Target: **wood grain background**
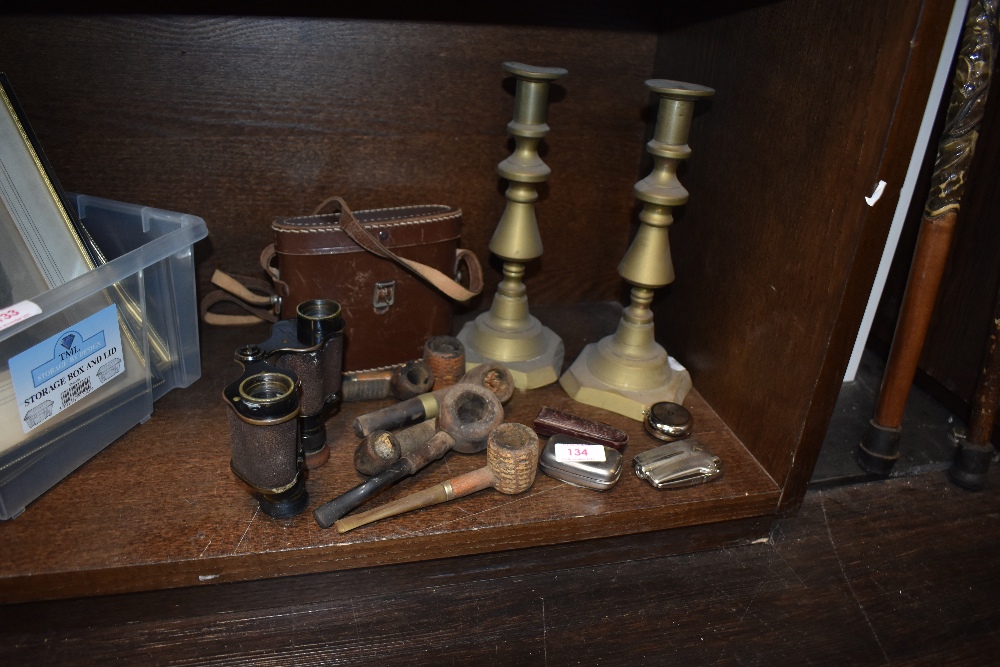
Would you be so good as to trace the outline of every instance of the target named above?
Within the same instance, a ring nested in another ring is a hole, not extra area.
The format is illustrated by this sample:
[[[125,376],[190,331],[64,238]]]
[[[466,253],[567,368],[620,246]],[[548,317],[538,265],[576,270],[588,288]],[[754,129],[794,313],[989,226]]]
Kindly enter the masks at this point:
[[[551,132],[542,153],[554,172],[536,209],[546,254],[528,270],[529,298],[538,303],[615,299],[621,289],[615,268],[627,245],[631,222],[632,186],[639,176],[647,98],[643,82],[650,77],[656,43],[655,33],[524,27],[301,19],[106,17],[0,18],[0,69],[6,71],[61,181],[67,190],[199,215],[207,221],[211,240],[200,249],[199,278],[203,288],[215,267],[239,273],[258,273],[257,256],[271,240],[269,225],[273,218],[306,214],[330,194],[342,195],[354,209],[441,202],[464,209],[464,244],[487,261],[487,245],[504,206],[504,183],[495,166],[510,153],[506,131],[513,109],[513,80],[500,68],[505,59],[567,68],[570,74],[552,91],[549,118]],[[488,271],[487,298],[472,305],[487,307],[500,273],[495,266]]]

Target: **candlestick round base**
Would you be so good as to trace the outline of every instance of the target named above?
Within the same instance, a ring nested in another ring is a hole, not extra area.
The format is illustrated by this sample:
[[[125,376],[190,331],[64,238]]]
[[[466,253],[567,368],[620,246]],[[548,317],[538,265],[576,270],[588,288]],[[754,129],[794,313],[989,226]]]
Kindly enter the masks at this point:
[[[613,336],[609,336],[596,343],[587,345],[560,379],[561,386],[575,401],[612,411],[638,421],[644,421],[644,412],[651,405],[658,402],[682,403],[692,387],[690,375],[684,367],[666,353],[663,347],[655,343],[651,353],[640,358],[626,357],[616,352],[612,344]]]
[[[516,389],[532,389],[552,384],[558,379],[564,357],[564,346],[561,338],[550,329],[544,326],[533,316],[528,316],[520,328],[499,329],[490,325],[490,312],[485,312],[464,326],[457,337],[465,346],[467,371],[482,363],[499,362],[511,371]]]

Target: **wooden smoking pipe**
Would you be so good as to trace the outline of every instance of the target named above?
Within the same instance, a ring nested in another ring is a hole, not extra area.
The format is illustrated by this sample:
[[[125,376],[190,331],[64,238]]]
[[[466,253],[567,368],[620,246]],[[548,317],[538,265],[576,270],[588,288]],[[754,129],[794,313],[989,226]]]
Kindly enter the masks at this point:
[[[436,380],[434,373],[426,361],[421,359],[409,361],[399,367],[351,373],[345,373],[342,385],[342,394],[344,402],[351,402],[382,399],[394,397],[400,400],[406,400],[430,391]]]
[[[354,422],[354,429],[359,439],[379,430],[390,431],[434,417],[438,414],[440,401],[448,388],[424,394],[358,417]],[[513,376],[507,368],[497,363],[491,362],[476,367],[469,371],[459,380],[458,384],[471,384],[485,387],[494,393],[501,403],[506,403],[513,394],[514,384]]]
[[[423,359],[434,373],[435,378],[433,388],[435,390],[447,388],[457,383],[465,373],[466,362],[464,345],[455,336],[433,336],[425,342],[423,350]]]
[[[502,421],[504,416],[502,402],[490,391],[475,384],[456,384],[444,393],[437,421],[437,432],[422,446],[413,448],[394,463],[366,481],[316,509],[313,514],[318,524],[326,528],[355,508],[362,504],[377,492],[414,473],[460,446],[471,451],[480,451],[485,447],[488,436]]]
[[[503,493],[512,495],[521,493],[529,489],[533,483],[538,465],[539,450],[537,436],[530,427],[516,423],[505,423],[496,427],[489,435],[487,449],[487,466],[456,477],[424,490],[396,500],[375,509],[338,520],[334,525],[340,534],[366,524],[413,510],[452,500],[492,487]]]
[[[370,476],[377,474],[399,460],[400,457],[425,444],[437,432],[436,419],[429,419],[394,433],[386,431],[376,431],[364,437],[358,445],[354,454],[354,464],[357,471],[363,475]]]

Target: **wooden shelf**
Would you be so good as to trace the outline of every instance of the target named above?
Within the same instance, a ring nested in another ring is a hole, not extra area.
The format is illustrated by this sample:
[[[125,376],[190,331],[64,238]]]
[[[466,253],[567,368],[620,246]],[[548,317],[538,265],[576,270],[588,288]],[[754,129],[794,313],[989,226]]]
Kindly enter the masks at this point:
[[[485,262],[487,286],[474,308],[485,309],[501,274],[487,247],[505,201],[495,165],[509,154],[504,128],[510,119],[511,89],[499,66],[507,59],[568,68],[570,76],[553,88],[543,155],[553,174],[537,205],[546,254],[529,265],[526,282],[534,311],[567,341],[566,359],[613,329],[626,288],[615,270],[636,225],[633,185],[650,167],[644,148],[656,114],[642,81],[656,77],[703,83],[719,91],[692,120],[692,159],[685,162],[680,179],[692,195],[669,232],[677,279],[654,303],[658,339],[691,371],[696,390],[688,399],[700,437],[725,461],[725,476],[704,487],[659,493],[629,473],[606,495],[573,488],[541,475],[530,493],[512,499],[491,491],[342,535],[318,528],[308,513],[284,523],[255,516],[255,502],[228,469],[228,434],[219,390],[237,371],[230,357],[236,344],[265,338],[265,331],[205,331],[202,380],[157,402],[154,415],[30,506],[22,517],[0,525],[6,555],[0,568],[0,603],[245,581],[239,588],[267,589],[267,578],[367,568],[369,582],[386,569],[475,569],[474,562],[504,561],[515,549],[541,563],[544,551],[579,554],[585,544],[631,559],[646,549],[684,549],[681,533],[706,546],[798,508],[818,455],[889,229],[954,3],[949,0],[816,2],[776,0],[679,12],[601,3],[598,15],[562,12],[513,26],[495,13],[469,21],[437,22],[422,8],[414,21],[329,16],[315,19],[223,16],[12,16],[0,18],[0,70],[7,72],[63,186],[72,191],[200,215],[208,223],[210,238],[195,247],[197,280],[203,293],[215,268],[251,275],[276,217],[304,214],[333,193],[359,208],[442,202],[463,208],[462,244]],[[355,485],[350,424],[355,413],[375,406],[354,405],[331,423],[332,460],[308,479],[312,507]],[[571,402],[558,386],[515,395],[508,418],[528,424],[543,403],[610,422],[631,431],[630,456],[656,444],[632,421]],[[383,495],[384,501],[480,465],[483,458],[453,455]],[[875,207],[864,201],[881,179],[890,185]]]
[[[310,510],[294,518],[278,522],[259,513],[245,486],[229,471],[229,440],[221,388],[238,370],[230,356],[237,345],[266,338],[266,327],[205,331],[203,347],[203,377],[189,389],[171,392],[157,403],[153,418],[128,433],[29,507],[22,516],[0,526],[6,553],[0,569],[0,602],[10,602],[183,587],[367,567],[558,544],[764,516],[776,513],[780,489],[696,391],[685,402],[695,418],[695,434],[724,461],[725,475],[708,485],[659,492],[626,469],[615,488],[603,493],[571,487],[540,473],[529,493],[508,497],[493,490],[367,526],[344,535],[317,527],[310,509],[362,481],[351,462],[357,440],[350,428],[354,417],[378,404],[350,404],[327,425],[333,453],[329,462],[309,475]],[[557,384],[542,389],[516,392],[506,410],[508,420],[531,424],[540,406],[547,405],[608,422],[629,432],[628,458],[660,443],[643,432],[641,424],[612,413],[573,402]],[[539,317],[567,340],[567,363],[573,360],[583,344],[613,329],[621,310],[615,303],[538,308]],[[485,455],[452,454],[382,494],[374,503],[384,502],[483,465]]]

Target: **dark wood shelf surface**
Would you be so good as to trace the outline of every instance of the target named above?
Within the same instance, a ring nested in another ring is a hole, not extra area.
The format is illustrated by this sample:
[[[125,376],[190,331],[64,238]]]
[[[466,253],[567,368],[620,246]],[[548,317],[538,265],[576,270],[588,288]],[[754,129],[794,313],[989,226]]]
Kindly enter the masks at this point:
[[[189,389],[173,391],[157,403],[152,418],[124,436],[28,507],[23,515],[0,525],[6,556],[0,568],[0,603],[172,588],[349,569],[559,544],[765,516],[775,514],[780,490],[739,440],[695,390],[685,402],[695,418],[695,433],[724,461],[725,475],[710,484],[681,490],[657,491],[626,469],[614,489],[601,493],[569,486],[539,473],[532,489],[519,496],[505,496],[493,490],[367,526],[344,535],[317,527],[310,510],[363,480],[351,463],[356,440],[350,428],[354,417],[379,403],[349,404],[327,426],[332,449],[331,461],[311,473],[307,483],[311,498],[308,512],[280,522],[261,515],[246,488],[229,470],[229,438],[220,388],[238,371],[230,356],[238,344],[265,339],[267,327],[205,330],[202,343],[203,377]],[[630,433],[627,459],[660,443],[643,432],[640,424],[606,411],[573,402],[557,384],[528,392],[518,391],[506,408],[507,420],[531,424],[540,406],[547,405],[608,422]],[[615,303],[544,307],[537,314],[566,339],[568,364],[584,345],[612,330],[621,310]],[[484,465],[486,456],[452,454],[382,494],[370,507]]]
[[[996,528],[1000,497],[994,490],[970,496],[939,472],[807,493],[799,512],[757,530],[758,539],[714,549],[701,542],[699,553],[668,555],[677,535],[712,533],[700,527],[501,554],[453,559],[218,586],[0,606],[0,665],[297,665],[579,665],[687,665],[710,666],[800,664],[807,655],[809,665],[982,665],[999,650],[1000,541]],[[1000,484],[1000,469],[990,471],[990,489]],[[635,543],[623,553],[617,545]]]

